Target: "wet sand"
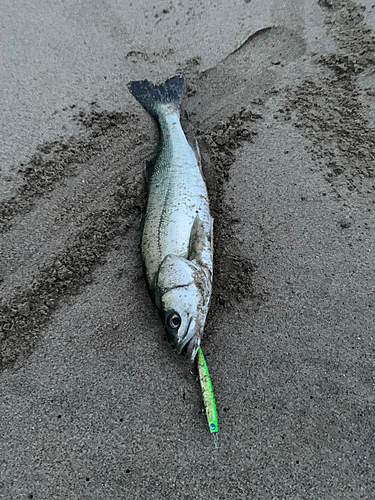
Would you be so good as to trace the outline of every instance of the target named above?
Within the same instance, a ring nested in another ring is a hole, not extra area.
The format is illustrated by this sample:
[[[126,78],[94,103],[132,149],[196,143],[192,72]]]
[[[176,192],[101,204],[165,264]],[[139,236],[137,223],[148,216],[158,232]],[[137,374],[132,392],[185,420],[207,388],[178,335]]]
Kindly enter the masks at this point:
[[[256,0],[221,3],[144,2],[122,5],[117,1],[87,3],[14,2],[4,2],[1,48],[0,249],[0,499],[13,499],[285,499],[374,499],[374,335],[375,71],[375,6],[371,1],[331,0]],[[161,81],[177,73],[185,76],[187,83],[181,118],[188,137],[198,139],[215,222],[214,291],[202,346],[212,376],[219,418],[219,446],[216,451],[202,409],[201,391],[187,359],[175,353],[166,340],[158,315],[147,294],[140,258],[140,224],[146,196],[144,166],[155,150],[158,135],[155,124],[129,93],[125,83],[136,78]]]

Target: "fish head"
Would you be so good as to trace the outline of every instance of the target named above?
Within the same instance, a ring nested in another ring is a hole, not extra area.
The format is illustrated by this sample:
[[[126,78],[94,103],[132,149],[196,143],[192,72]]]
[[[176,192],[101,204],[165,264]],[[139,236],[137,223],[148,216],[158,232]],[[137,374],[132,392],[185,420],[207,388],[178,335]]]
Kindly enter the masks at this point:
[[[208,272],[191,261],[178,256],[168,255],[164,260],[159,269],[156,302],[168,339],[180,352],[186,347],[189,357],[194,360],[200,344],[208,309],[211,291],[211,282]]]
[[[184,287],[179,287],[170,290],[161,297],[161,305],[160,312],[168,340],[181,352],[186,346],[189,357],[194,360],[199,346],[204,327],[207,312],[200,308],[201,301],[201,296],[198,290],[194,285]]]

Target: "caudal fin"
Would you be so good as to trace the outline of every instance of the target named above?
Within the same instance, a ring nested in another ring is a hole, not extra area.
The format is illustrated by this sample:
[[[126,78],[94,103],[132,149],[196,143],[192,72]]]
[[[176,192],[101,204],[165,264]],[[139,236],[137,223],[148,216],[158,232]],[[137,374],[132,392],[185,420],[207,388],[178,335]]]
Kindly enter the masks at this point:
[[[184,88],[184,78],[179,76],[175,76],[158,85],[154,85],[147,80],[141,81],[135,81],[128,83],[128,87],[131,93],[152,116],[156,117],[158,113],[158,106],[161,104],[174,104],[177,110],[182,99]]]

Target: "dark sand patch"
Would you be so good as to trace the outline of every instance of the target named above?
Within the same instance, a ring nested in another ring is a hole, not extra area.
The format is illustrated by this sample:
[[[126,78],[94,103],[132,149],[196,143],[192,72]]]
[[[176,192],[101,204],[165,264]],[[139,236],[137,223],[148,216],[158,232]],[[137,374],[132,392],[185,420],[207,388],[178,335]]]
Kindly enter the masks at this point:
[[[373,194],[375,187],[374,175],[375,171],[375,132],[369,123],[361,97],[361,90],[358,85],[358,78],[362,72],[375,63],[375,39],[364,20],[364,7],[350,0],[332,0],[319,2],[326,13],[325,23],[329,34],[337,41],[339,52],[317,56],[316,63],[319,69],[318,75],[305,80],[292,91],[289,96],[291,108],[296,111],[297,127],[313,144],[309,150],[325,175],[326,179],[338,195],[347,190]]]
[[[0,201],[0,234],[11,229],[13,219],[18,215],[24,215],[32,210],[36,201],[47,193],[52,191],[57,183],[63,179],[76,174],[78,169],[98,154],[110,146],[114,138],[118,136],[119,130],[122,134],[130,127],[134,127],[137,117],[124,112],[99,111],[94,108],[88,116],[83,110],[74,118],[89,131],[88,136],[78,137],[73,136],[66,140],[56,140],[40,145],[32,156],[29,162],[25,165],[21,163],[18,168],[18,175],[23,179],[17,191],[11,198]]]

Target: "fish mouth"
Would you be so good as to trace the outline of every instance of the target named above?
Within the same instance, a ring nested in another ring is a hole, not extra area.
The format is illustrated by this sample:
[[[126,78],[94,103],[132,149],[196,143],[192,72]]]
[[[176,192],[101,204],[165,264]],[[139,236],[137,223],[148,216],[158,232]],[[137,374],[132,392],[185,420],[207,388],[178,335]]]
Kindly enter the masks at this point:
[[[200,343],[200,336],[198,331],[196,331],[196,322],[194,317],[191,317],[184,337],[178,344],[178,350],[181,354],[181,352],[186,349],[186,353],[193,363],[196,356]]]

